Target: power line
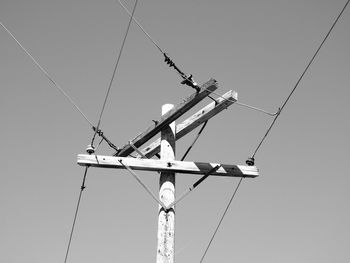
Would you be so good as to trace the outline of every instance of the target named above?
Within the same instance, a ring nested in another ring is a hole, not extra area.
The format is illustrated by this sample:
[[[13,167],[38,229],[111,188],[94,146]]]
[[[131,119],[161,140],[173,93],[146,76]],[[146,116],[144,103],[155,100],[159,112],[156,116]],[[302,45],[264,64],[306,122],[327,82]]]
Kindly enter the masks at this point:
[[[96,135],[96,133],[100,136],[107,142],[109,146],[117,151],[119,150],[117,146],[116,146],[105,136],[101,130],[97,129],[96,128],[83,112],[75,102],[53,78],[39,63],[29,52],[18,40],[10,30],[0,21],[0,24],[12,38],[18,45],[27,55],[32,61],[46,77],[61,94],[69,101],[80,114],[89,124],[95,132]]]
[[[323,45],[328,38],[333,29],[344,12],[346,8],[350,1],[350,0],[348,0],[341,11],[332,25],[330,29],[319,46],[309,62],[299,78],[296,83],[292,90],[276,114],[270,126],[266,132],[264,136],[258,145],[252,156],[251,161],[254,162],[254,158],[257,152],[268,135],[275,123],[277,119],[286,105],[301,81],[309,68],[313,62]],[[236,194],[239,187],[243,179],[243,177],[242,177],[239,182],[226,208],[218,224],[202,257],[200,261],[200,263],[202,263],[213,240],[222,222],[231,203],[233,199]]]
[[[333,23],[331,27],[318,47],[316,51],[310,60],[306,67],[297,81],[295,85],[286,99],[280,108],[277,114],[274,118],[271,124],[255,150],[252,156],[252,158],[254,158],[257,152],[267,137],[272,128],[276,122],[277,119],[295,91],[299,85],[301,81],[311,65],[318,54],[323,45],[328,38],[333,29],[344,12],[350,1],[350,0],[348,0],[339,14]]]
[[[66,251],[64,263],[68,262],[67,261],[70,249],[71,241],[72,241],[72,237],[74,232],[76,221],[79,209],[81,200],[83,190],[86,188],[85,183],[86,181],[87,171],[89,167],[90,166],[86,166],[80,191],[74,216],[72,225],[69,239]]]
[[[323,45],[328,38],[333,29],[344,12],[346,8],[350,1],[350,0],[348,0],[339,14],[329,30],[321,43],[314,54],[304,70],[290,93],[276,114],[270,126],[266,132],[264,136],[258,145],[252,156],[251,160],[254,162],[254,158],[257,152],[268,135],[275,123],[277,119],[286,105],[301,81],[309,68],[318,54]],[[200,263],[202,263],[213,240],[220,226],[233,199],[236,194],[239,187],[243,179],[243,177],[242,177],[239,182],[226,208],[218,224],[202,257],[200,261]]]
[[[187,75],[176,66],[176,65],[169,56],[155,41],[146,31],[138,21],[133,16],[130,12],[120,0],[118,0],[119,3],[141,30],[160,52],[164,57],[164,62],[170,67],[174,68],[177,72],[183,79],[184,80],[180,82],[182,83],[180,84],[187,85],[193,88],[194,88],[198,93],[200,89],[198,85],[193,79],[193,78],[192,74]]]
[[[132,15],[125,5],[119,0],[118,1],[119,3],[122,7],[128,14],[146,36],[154,45],[159,51],[159,52],[165,56],[165,61],[168,65],[170,62],[170,65],[175,66],[175,64],[174,64],[166,53],[144,28],[138,20],[133,16]],[[278,114],[278,112],[275,113],[271,113],[265,110],[252,106],[242,103],[234,101],[238,105],[252,109],[266,114],[272,116],[274,116]],[[185,82],[186,80],[190,81],[194,81],[189,79],[180,69],[177,70],[181,76],[185,76]],[[228,101],[230,101],[230,99],[224,98],[219,94],[214,92],[212,93]]]
[[[243,177],[241,177],[238,184],[237,185],[226,207],[214,232],[208,244],[202,257],[200,261],[200,263],[202,263],[208,251],[215,236],[218,231],[219,227],[220,227],[223,220],[237,192],[240,186],[243,179]]]
[[[12,38],[18,45],[27,55],[34,63],[39,69],[53,85],[74,107],[89,124],[93,127],[92,123],[82,111],[74,101],[63,89],[53,78],[38,62],[24,47],[17,39],[7,27],[0,21],[0,24]]]
[[[118,0],[119,3],[132,19],[143,32],[147,37],[157,48],[160,52],[160,53],[164,54],[165,53],[152,37],[150,36],[142,26],[127,8],[120,0]]]
[[[119,63],[124,47],[129,31],[132,20],[138,3],[138,0],[136,0],[130,18],[124,37],[119,53],[117,59],[109,85],[103,104],[102,109],[100,113],[99,119],[97,125],[94,135],[92,139],[91,145],[93,145],[94,140],[97,132],[99,128],[101,120],[107,101],[111,88],[113,82]]]

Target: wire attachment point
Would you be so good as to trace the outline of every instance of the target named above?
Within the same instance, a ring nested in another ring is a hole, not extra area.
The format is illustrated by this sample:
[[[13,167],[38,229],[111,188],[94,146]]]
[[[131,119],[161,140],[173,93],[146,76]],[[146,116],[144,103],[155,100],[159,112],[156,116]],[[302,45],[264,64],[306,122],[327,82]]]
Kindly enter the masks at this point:
[[[195,89],[196,89],[197,92],[201,91],[200,90],[200,88],[196,82],[194,82],[193,77],[193,75],[191,74],[188,76],[181,76],[185,79],[181,82],[181,84],[190,86],[191,87]]]
[[[188,76],[177,67],[176,65],[168,55],[167,53],[163,53],[164,57],[164,62],[170,67],[174,68],[179,74],[183,79],[183,80],[181,83],[181,84],[190,86],[190,87],[194,88],[198,93],[200,90],[200,88],[196,82],[194,82],[192,73]]]
[[[111,142],[104,134],[100,129],[98,129],[94,126],[92,126],[93,131],[102,138],[106,141],[108,145],[116,151],[115,155],[116,154],[121,150]]]
[[[86,152],[90,155],[94,153],[95,151],[95,149],[93,145],[89,144],[86,149]]]
[[[255,162],[255,161],[254,157],[251,157],[246,160],[246,164],[249,166],[254,166]]]

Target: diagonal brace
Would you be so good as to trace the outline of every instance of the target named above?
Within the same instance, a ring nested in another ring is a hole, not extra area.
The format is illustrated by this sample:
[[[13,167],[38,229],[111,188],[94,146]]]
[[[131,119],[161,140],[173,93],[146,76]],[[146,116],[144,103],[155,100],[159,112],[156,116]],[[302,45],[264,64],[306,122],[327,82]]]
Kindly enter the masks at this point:
[[[147,156],[146,156],[133,144],[131,140],[129,141],[129,145],[133,148],[135,152],[141,156],[143,158],[147,158]]]
[[[213,102],[209,104],[176,126],[176,140],[180,139],[193,130],[203,123],[207,121],[222,111],[230,106],[237,101],[237,93],[233,91],[228,91]],[[148,158],[150,158],[159,153],[160,149],[160,139],[158,139],[140,151]]]
[[[160,120],[156,121],[156,124],[150,127],[144,131],[140,133],[137,137],[132,140],[132,144],[136,147],[139,147],[156,135],[163,129],[168,125],[180,117],[204,99],[211,93],[219,87],[215,79],[211,79],[203,84],[199,92],[196,92],[190,96],[184,101],[176,106],[171,110],[164,115],[162,117]],[[134,151],[130,144],[127,144],[121,148],[116,154],[118,156],[123,157],[127,156]]]
[[[174,206],[178,203],[183,199],[192,191],[200,184],[206,179],[213,173],[218,170],[221,166],[222,165],[217,165],[205,174],[198,180],[186,191],[176,200],[171,203],[167,206],[166,211],[170,209],[170,208]]]
[[[153,193],[141,180],[137,175],[128,165],[124,164],[122,160],[118,160],[133,176],[138,182],[146,191],[152,198],[153,199],[162,207],[166,210],[166,208],[167,206],[153,194]]]

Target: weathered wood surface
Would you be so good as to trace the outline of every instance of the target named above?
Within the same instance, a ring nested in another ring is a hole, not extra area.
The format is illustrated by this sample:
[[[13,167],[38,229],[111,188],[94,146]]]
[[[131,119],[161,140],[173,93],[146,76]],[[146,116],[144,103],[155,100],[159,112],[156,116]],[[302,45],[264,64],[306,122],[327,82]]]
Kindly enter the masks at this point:
[[[188,111],[190,109],[196,105],[205,98],[218,88],[216,80],[212,79],[202,85],[200,91],[194,93],[186,99],[181,103],[176,106],[166,114],[162,116],[160,120],[156,122],[156,124],[150,127],[146,130],[134,138],[131,142],[134,146],[138,148],[148,141],[163,129],[163,128],[171,123]],[[122,149],[116,154],[119,156],[127,156],[133,152],[134,150],[129,143],[122,147]]]
[[[224,94],[215,101],[217,102],[212,102],[184,121],[176,126],[176,140],[180,139],[203,123],[216,115],[237,101],[237,93],[233,91],[229,91]],[[153,142],[143,149],[141,151],[142,154],[137,155],[137,157],[144,156],[150,158],[159,153],[160,149],[160,138]]]
[[[163,207],[159,206],[158,217],[157,250],[157,263],[174,263],[175,235],[175,210],[174,208],[166,210]],[[174,202],[175,202],[175,173],[171,171],[164,171],[160,173],[159,186],[159,199],[167,206]],[[175,158],[175,121],[164,128],[161,132],[161,160],[169,162],[173,161]],[[170,111],[173,107],[170,103],[162,106],[162,115],[163,115]]]
[[[204,174],[208,172],[217,165],[221,166],[218,170],[211,174],[217,176],[240,177],[251,177],[253,178],[259,176],[258,170],[256,166],[235,165],[214,163],[179,161],[174,160],[170,161],[151,159],[144,159],[124,157],[106,156],[79,154],[77,163],[82,166],[89,165],[93,167],[110,168],[122,169],[125,167],[120,162],[120,160],[134,170],[151,171],[164,172],[169,171],[169,172],[193,174]]]

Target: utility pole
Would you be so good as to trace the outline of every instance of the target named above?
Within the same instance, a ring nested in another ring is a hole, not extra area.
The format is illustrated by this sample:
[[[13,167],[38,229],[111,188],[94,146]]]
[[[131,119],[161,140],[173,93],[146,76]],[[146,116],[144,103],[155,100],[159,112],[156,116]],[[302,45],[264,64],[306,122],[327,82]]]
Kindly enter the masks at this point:
[[[175,238],[175,207],[172,207],[166,210],[161,206],[159,206],[158,216],[157,253],[157,263],[174,263]],[[175,123],[174,121],[161,131],[161,138],[160,153],[161,159],[170,163],[175,159],[175,134],[176,136],[175,127]],[[175,172],[160,172],[159,189],[159,199],[167,206],[175,201]],[[170,110],[175,106],[168,104],[162,106],[162,115],[166,114]]]
[[[175,106],[168,104],[163,105],[161,118],[141,133],[131,140],[112,156],[108,156],[89,154],[82,154],[78,155],[78,164],[82,166],[119,169],[127,169],[159,205],[158,213],[157,254],[157,263],[174,263],[175,237],[175,205],[200,184],[209,176],[226,177],[237,177],[254,178],[259,176],[258,168],[254,166],[254,162],[248,163],[248,166],[244,165],[222,164],[216,163],[185,161],[175,160],[175,146],[176,140],[180,139],[200,125],[213,117],[237,101],[237,93],[232,91],[227,92],[176,126],[174,122],[217,89],[217,82],[213,79],[211,79],[200,86],[196,93],[192,94],[179,104]],[[179,196],[177,200],[175,198],[175,173],[180,174],[186,174],[201,175],[201,177],[184,193]],[[145,171],[152,171],[160,173],[159,186],[159,198],[150,190],[135,173],[134,170]],[[159,133],[161,134],[160,140],[156,140],[144,148],[138,149]],[[136,152],[136,156],[128,157],[132,152]],[[151,158],[155,156],[159,157],[159,159]]]

